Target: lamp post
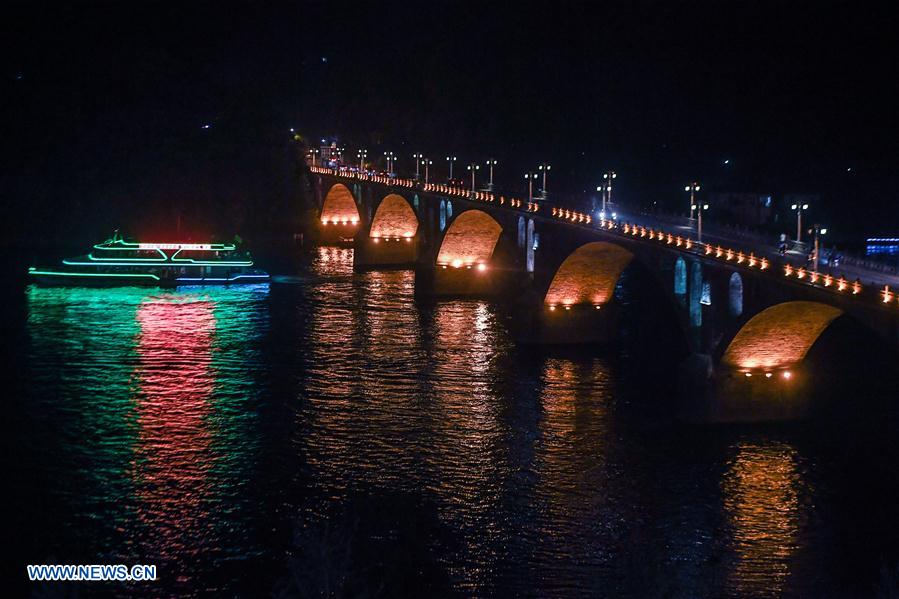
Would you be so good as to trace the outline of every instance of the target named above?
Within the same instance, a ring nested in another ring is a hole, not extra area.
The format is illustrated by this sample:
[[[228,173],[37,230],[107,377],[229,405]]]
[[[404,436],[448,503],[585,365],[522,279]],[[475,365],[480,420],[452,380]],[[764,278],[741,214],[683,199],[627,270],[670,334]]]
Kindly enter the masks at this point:
[[[697,237],[699,242],[702,243],[702,215],[703,211],[708,210],[710,204],[704,203],[706,204],[697,204],[696,207],[698,213],[697,222]]]
[[[538,166],[538,170],[542,172],[542,193],[545,197],[547,192],[546,187],[547,172],[551,169],[551,165],[544,163]]]
[[[606,210],[606,205],[611,203],[612,187],[612,183],[613,179],[617,178],[617,172],[610,170],[603,173],[603,176],[605,191],[603,206],[603,210]]]
[[[393,167],[395,156],[393,152],[384,152],[384,154],[387,158],[388,172],[388,176],[393,175]]]
[[[819,237],[827,234],[827,228],[822,228],[819,224],[815,224],[813,229],[814,231],[814,243],[813,266],[814,271],[817,272],[819,267],[819,256],[820,250]]]
[[[802,212],[810,207],[808,204],[792,204],[791,209],[797,211],[797,231],[796,242],[799,243],[801,242],[802,216]]]
[[[357,153],[357,157],[359,158],[359,168],[360,174],[364,169],[364,161],[367,156],[367,150],[363,149],[359,149]]]
[[[600,219],[604,221],[607,210],[607,193],[610,194],[611,190],[611,183],[606,183],[596,187],[596,191],[601,192],[601,206]]]
[[[489,180],[488,187],[491,191],[493,187],[493,180],[494,166],[499,162],[494,159],[490,159],[485,163],[489,168]]]
[[[456,156],[447,156],[446,159],[448,161],[449,165],[449,179],[453,179],[453,163],[457,160]]]
[[[415,176],[416,180],[420,180],[420,173],[419,169],[420,165],[420,161],[425,157],[420,153],[413,154],[413,158],[415,161],[416,169]]]
[[[423,166],[424,164],[425,172],[425,184],[429,183],[429,166],[433,164],[432,160],[424,158],[420,161]]]
[[[533,202],[533,180],[537,179],[538,173],[528,172],[530,173],[525,173],[524,177],[528,182],[529,202]]]
[[[471,171],[471,191],[475,191],[475,181],[476,171],[479,170],[479,165],[472,163],[467,166],[467,170]]]
[[[312,162],[312,166],[315,167],[316,165],[316,156],[319,152],[319,150],[317,149],[310,149],[309,153],[310,153],[311,158]]]
[[[694,212],[696,208],[695,197],[695,193],[701,190],[700,183],[694,181],[683,188],[690,193],[690,209],[689,218],[692,220],[694,217]]]

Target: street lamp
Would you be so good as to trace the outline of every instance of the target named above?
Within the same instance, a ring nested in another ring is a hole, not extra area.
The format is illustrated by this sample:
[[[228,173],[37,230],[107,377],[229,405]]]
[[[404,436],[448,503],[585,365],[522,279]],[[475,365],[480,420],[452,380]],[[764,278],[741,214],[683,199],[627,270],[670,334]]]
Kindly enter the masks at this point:
[[[449,165],[449,179],[453,179],[453,162],[457,161],[456,160],[456,156],[447,156],[446,159],[448,161]]]
[[[420,161],[423,166],[424,164],[425,172],[425,184],[429,183],[429,166],[433,164],[432,160],[424,158]]]
[[[363,149],[357,150],[357,156],[359,159],[359,168],[360,174],[364,169],[364,161],[367,156],[367,150]]]
[[[697,234],[698,242],[702,243],[702,215],[703,211],[708,210],[710,204],[705,203],[701,204],[697,204],[694,206],[698,212],[697,221]]]
[[[316,165],[316,154],[320,153],[319,149],[311,149],[310,148],[309,153],[311,157],[312,165],[314,168]]]
[[[417,153],[412,155],[415,161],[416,169],[415,176],[416,180],[420,180],[420,172],[419,170],[420,162],[424,157],[422,153]]]
[[[819,254],[820,250],[819,237],[827,234],[827,228],[822,228],[819,224],[815,224],[813,229],[814,233],[814,243],[813,266],[814,272],[818,272],[819,262]]]
[[[395,156],[393,152],[387,152],[385,151],[383,155],[387,157],[388,171],[389,176],[393,174],[393,165],[395,160]]]
[[[479,170],[479,165],[472,163],[467,166],[467,170],[471,171],[471,191],[475,191],[475,179],[476,171]]]
[[[525,173],[524,177],[528,182],[529,198],[529,202],[533,202],[533,180],[537,179],[538,173],[528,172],[530,173]]]
[[[801,232],[802,212],[810,207],[808,204],[792,204],[791,209],[797,211],[797,232],[796,241],[797,243],[801,242]]]
[[[551,165],[544,163],[538,167],[538,170],[542,172],[542,193],[545,197],[547,192],[546,188],[546,184],[547,172],[551,169]]]
[[[694,218],[694,212],[696,208],[695,197],[695,193],[701,190],[700,183],[694,181],[685,187],[684,190],[690,193],[690,209],[689,218],[692,219]]]
[[[490,159],[486,161],[486,164],[489,168],[489,181],[488,187],[491,191],[493,187],[493,178],[494,166],[499,162],[494,159]]]
[[[607,204],[611,204],[612,190],[612,183],[613,179],[617,178],[617,172],[609,170],[603,173],[603,178],[604,182],[605,192],[603,203],[603,210],[605,210]]]

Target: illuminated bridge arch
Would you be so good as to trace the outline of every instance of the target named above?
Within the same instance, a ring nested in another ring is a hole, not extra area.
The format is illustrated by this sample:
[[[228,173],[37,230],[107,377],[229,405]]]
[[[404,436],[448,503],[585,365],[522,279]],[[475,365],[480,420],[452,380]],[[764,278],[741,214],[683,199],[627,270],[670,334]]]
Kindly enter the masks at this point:
[[[761,368],[768,369],[776,369],[789,367],[803,360],[808,352],[827,327],[844,312],[840,309],[819,302],[801,301],[792,301],[771,306],[753,317],[742,327],[726,349],[722,359],[725,365],[745,370]]]
[[[354,197],[348,188],[344,184],[337,183],[331,187],[326,196],[323,203],[321,215],[321,221],[324,223],[337,223],[356,224],[359,220],[359,214]]]
[[[545,303],[551,305],[568,305],[590,303],[598,306],[607,303],[611,298],[621,274],[633,258],[633,254],[621,247],[607,242],[591,242],[579,247],[567,257],[556,272],[545,297]]]
[[[396,194],[389,194],[381,201],[373,218],[369,237],[375,238],[380,237],[414,237],[420,224],[413,209],[405,198]]]
[[[488,214],[480,210],[473,209],[460,213],[452,222],[446,232],[437,257],[437,264],[451,264],[458,265],[487,263],[491,258],[502,231],[501,225]]]

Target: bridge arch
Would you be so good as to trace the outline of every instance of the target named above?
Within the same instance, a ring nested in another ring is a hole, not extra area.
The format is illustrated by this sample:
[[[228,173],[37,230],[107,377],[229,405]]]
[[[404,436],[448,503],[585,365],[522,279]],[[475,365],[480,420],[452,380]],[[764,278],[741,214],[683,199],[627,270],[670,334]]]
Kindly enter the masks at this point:
[[[359,221],[359,213],[354,196],[346,186],[340,183],[336,183],[330,188],[322,204],[321,221],[325,223],[357,224]]]
[[[535,251],[537,248],[537,241],[535,229],[535,225],[533,219],[528,219],[526,233],[526,269],[528,273],[533,273],[535,268]]]
[[[564,260],[556,272],[543,301],[550,306],[557,305],[592,304],[598,306],[606,304],[612,297],[621,274],[634,258],[633,254],[620,246],[606,242],[589,242],[577,248]]]
[[[728,286],[729,294],[729,302],[728,300],[729,313],[731,317],[738,317],[742,315],[743,311],[743,281],[741,275],[737,272],[733,272],[730,277]]]
[[[438,264],[459,266],[463,265],[480,264],[489,262],[502,232],[502,227],[495,219],[485,212],[475,209],[471,209],[460,213],[449,225],[443,238],[437,258]]]
[[[685,296],[687,292],[687,269],[685,260],[680,256],[678,256],[675,263],[674,276],[674,292],[676,296]]]
[[[702,326],[702,305],[704,281],[702,264],[698,262],[693,262],[690,271],[689,283],[688,287],[689,291],[689,305],[688,303],[690,327],[698,327]]]
[[[723,354],[722,361],[725,365],[742,370],[788,368],[803,360],[810,349],[829,325],[844,313],[840,309],[820,302],[802,301],[791,301],[772,306],[755,315],[739,330]]]
[[[405,198],[397,194],[388,194],[380,202],[372,220],[369,236],[373,238],[386,237],[397,238],[401,237],[410,238],[416,235],[419,224],[415,211]]]

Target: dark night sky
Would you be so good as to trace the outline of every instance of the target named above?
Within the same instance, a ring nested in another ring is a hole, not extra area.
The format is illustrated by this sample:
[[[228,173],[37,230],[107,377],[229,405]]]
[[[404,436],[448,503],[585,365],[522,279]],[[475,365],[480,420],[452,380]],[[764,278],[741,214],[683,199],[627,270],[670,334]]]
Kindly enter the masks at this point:
[[[4,23],[3,120],[8,152],[2,168],[6,239],[16,242],[35,231],[100,236],[116,225],[132,231],[167,229],[176,210],[191,214],[196,232],[240,228],[251,214],[285,196],[288,177],[286,141],[289,126],[311,137],[337,135],[346,146],[399,152],[408,169],[413,151],[439,158],[454,152],[462,163],[494,156],[501,160],[500,179],[517,186],[521,172],[544,159],[554,164],[550,188],[574,193],[594,185],[607,167],[619,171],[618,198],[625,203],[681,206],[684,183],[695,176],[713,190],[822,193],[818,217],[845,239],[871,234],[898,234],[899,84],[895,32],[899,23],[890,6],[813,3],[557,3],[496,5],[449,3],[359,4],[346,2],[270,8],[248,5],[225,8],[219,4],[118,6],[94,4],[63,9],[14,6]]]

